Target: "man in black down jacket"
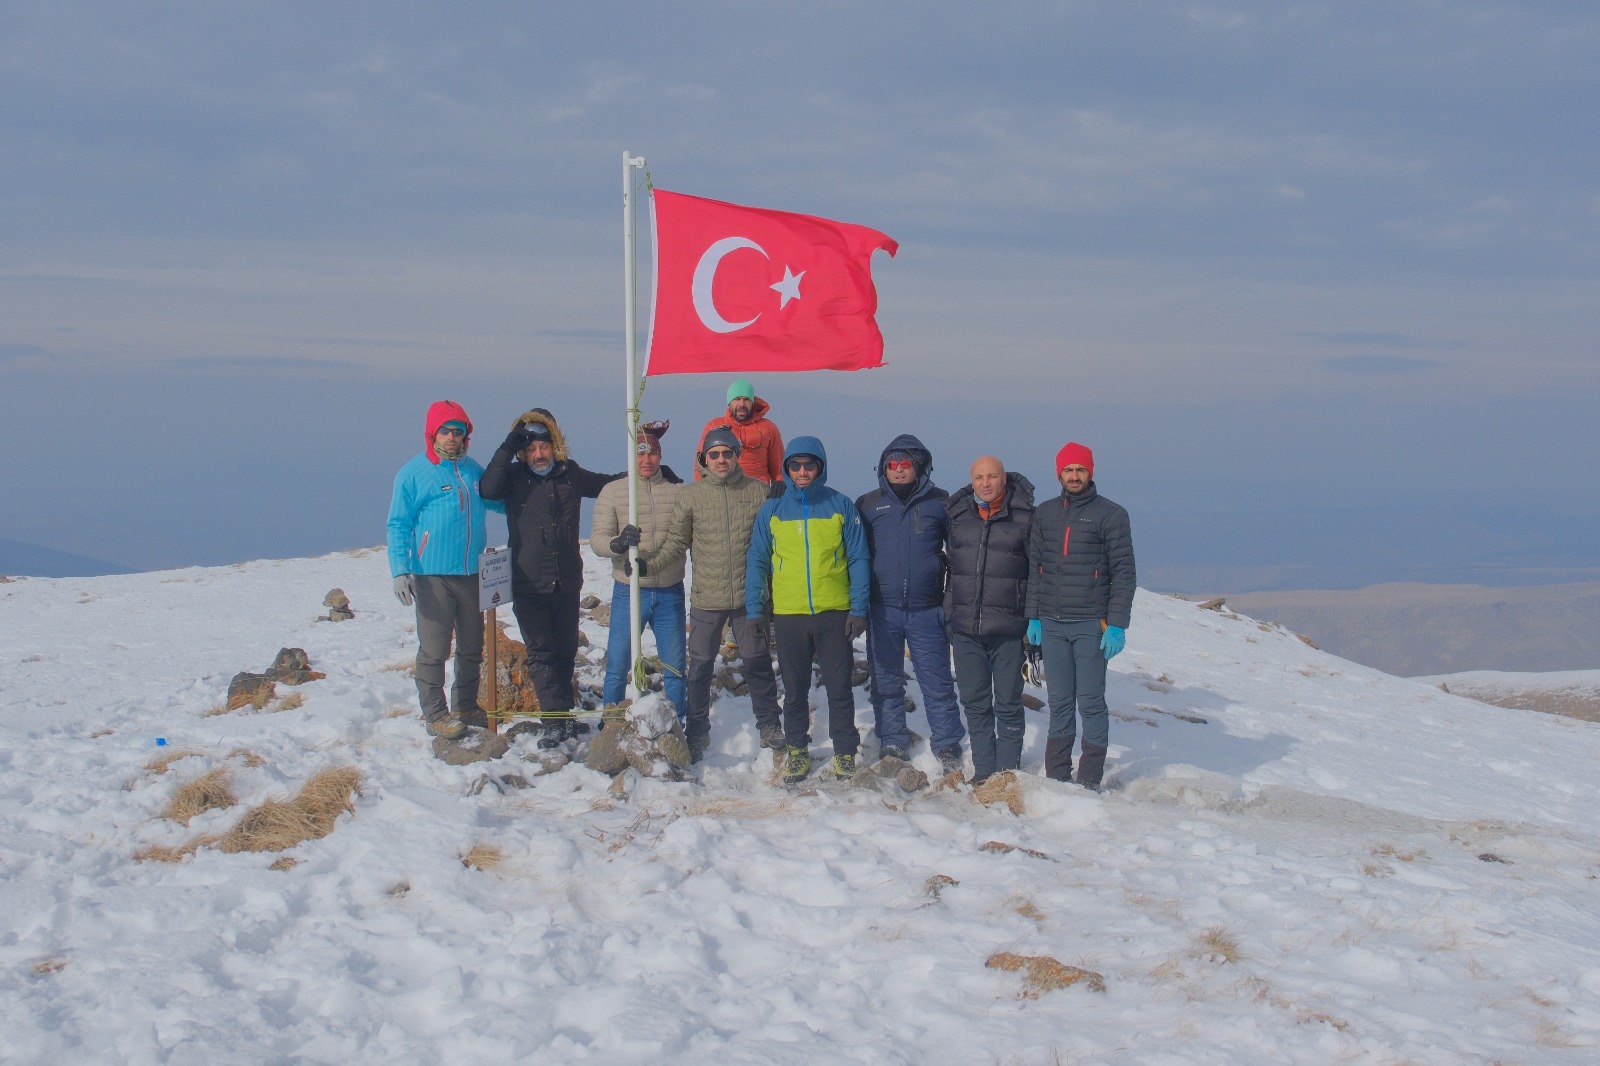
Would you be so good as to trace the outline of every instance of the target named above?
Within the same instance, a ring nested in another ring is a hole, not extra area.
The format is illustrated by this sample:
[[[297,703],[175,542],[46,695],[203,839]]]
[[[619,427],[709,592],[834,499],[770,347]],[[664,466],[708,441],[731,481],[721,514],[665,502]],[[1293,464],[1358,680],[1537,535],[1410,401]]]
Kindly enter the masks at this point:
[[[583,580],[583,564],[578,545],[581,498],[596,498],[604,485],[627,475],[591,473],[570,459],[565,440],[553,416],[545,409],[532,409],[519,417],[480,478],[480,493],[484,499],[505,501],[512,565],[513,610],[525,645],[532,679],[543,717],[540,746],[552,747],[588,728],[574,721],[573,674],[577,650],[579,604]]]
[[[1034,487],[1022,474],[1007,473],[998,457],[982,456],[971,465],[971,484],[953,493],[944,504],[949,517],[947,552],[950,574],[944,605],[955,662],[955,675],[970,737],[975,783],[980,783],[997,771],[1019,769],[1025,729],[1021,670],[1029,574],[1027,542],[1034,516]]]
[[[942,550],[948,523],[944,502],[949,495],[931,482],[932,456],[915,435],[903,434],[894,438],[881,454],[878,466],[879,487],[856,500],[869,546],[871,566],[868,648],[873,680],[871,695],[880,755],[907,759],[910,746],[903,670],[907,645],[928,716],[931,748],[945,773],[960,772],[963,729],[950,667],[950,654],[944,616],[945,558]]]
[[[1123,649],[1136,585],[1135,563],[1128,514],[1122,507],[1098,495],[1093,478],[1094,459],[1091,449],[1075,442],[1063,446],[1055,460],[1063,493],[1038,508],[1029,542],[1028,641],[1042,647],[1051,716],[1045,756],[1046,776],[1062,781],[1072,780],[1072,754],[1078,714],[1083,718],[1083,737],[1077,782],[1092,789],[1100,788],[1109,738],[1109,717],[1105,694],[1108,661]]]

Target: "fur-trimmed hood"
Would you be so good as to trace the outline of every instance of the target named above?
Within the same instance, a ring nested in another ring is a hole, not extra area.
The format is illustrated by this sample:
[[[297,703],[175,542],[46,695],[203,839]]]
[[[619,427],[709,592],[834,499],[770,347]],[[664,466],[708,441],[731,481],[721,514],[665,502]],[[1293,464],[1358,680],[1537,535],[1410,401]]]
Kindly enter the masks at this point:
[[[555,418],[548,410],[541,408],[534,408],[518,416],[513,422],[512,431],[522,424],[543,424],[549,431],[553,448],[554,461],[561,462],[569,461],[570,456],[565,438]]]

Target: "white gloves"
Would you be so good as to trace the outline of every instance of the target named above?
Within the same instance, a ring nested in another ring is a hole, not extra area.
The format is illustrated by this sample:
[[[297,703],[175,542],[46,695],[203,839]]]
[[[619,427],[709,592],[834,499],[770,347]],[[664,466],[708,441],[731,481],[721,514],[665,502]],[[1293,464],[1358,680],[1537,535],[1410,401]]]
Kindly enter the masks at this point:
[[[411,574],[403,574],[394,578],[394,592],[401,605],[409,607],[414,603],[415,597],[413,578]]]

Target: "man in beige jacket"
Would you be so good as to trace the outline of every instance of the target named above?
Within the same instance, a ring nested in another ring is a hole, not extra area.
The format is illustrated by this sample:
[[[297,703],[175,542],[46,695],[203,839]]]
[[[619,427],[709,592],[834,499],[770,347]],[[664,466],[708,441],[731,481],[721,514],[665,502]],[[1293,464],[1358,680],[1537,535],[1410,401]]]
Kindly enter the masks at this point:
[[[665,540],[649,557],[649,567],[682,567],[685,552],[692,552],[694,569],[689,620],[686,734],[692,751],[703,751],[710,738],[710,686],[724,629],[731,625],[749,692],[762,745],[783,752],[785,745],[768,639],[770,626],[764,617],[747,617],[745,609],[746,558],[755,516],[767,496],[767,485],[744,472],[739,461],[741,442],[731,429],[722,425],[706,431],[698,457],[699,479],[681,487]]]
[[[685,716],[685,627],[684,564],[681,558],[675,564],[657,565],[644,561],[644,553],[658,548],[667,537],[668,525],[682,481],[662,466],[660,439],[671,423],[656,422],[645,425],[637,434],[638,494],[638,525],[628,524],[629,499],[627,479],[614,481],[604,487],[597,498],[590,539],[591,550],[600,557],[613,559],[614,584],[603,694],[605,705],[616,706],[623,698],[631,663],[629,546],[640,547],[640,612],[643,626],[648,626],[654,635],[664,674],[664,693],[682,720]]]

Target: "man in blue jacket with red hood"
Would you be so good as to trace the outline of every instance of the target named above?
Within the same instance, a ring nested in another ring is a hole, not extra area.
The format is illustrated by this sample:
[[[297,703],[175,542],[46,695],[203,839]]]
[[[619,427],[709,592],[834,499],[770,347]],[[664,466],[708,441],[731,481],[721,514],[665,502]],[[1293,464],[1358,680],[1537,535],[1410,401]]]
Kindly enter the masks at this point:
[[[787,756],[784,765],[784,783],[794,784],[804,780],[811,771],[809,694],[813,659],[819,667],[828,698],[830,738],[834,745],[833,774],[842,780],[854,775],[859,742],[852,687],[853,641],[865,632],[869,598],[869,556],[860,518],[849,497],[826,486],[826,453],[817,437],[803,436],[791,440],[784,456],[784,494],[766,501],[756,513],[748,551],[745,590],[747,618],[761,618],[770,597],[779,666],[784,688],[783,718]]]
[[[943,546],[950,522],[944,505],[949,493],[931,483],[932,456],[915,435],[896,436],[883,451],[878,466],[879,488],[857,499],[871,555],[871,599],[867,642],[873,682],[872,699],[880,757],[908,758],[910,745],[903,667],[908,644],[929,721],[929,743],[945,774],[961,771],[963,726],[956,698],[943,606],[947,567]]]
[[[486,726],[486,715],[478,703],[484,631],[479,604],[479,558],[486,544],[486,509],[503,512],[503,505],[484,501],[478,487],[484,469],[467,454],[472,424],[463,407],[451,401],[437,401],[430,406],[425,419],[424,450],[405,464],[396,475],[387,526],[388,553],[396,596],[403,606],[415,606],[419,647],[414,666],[421,710],[431,734],[453,740],[465,733],[468,725]],[[444,696],[445,662],[450,656],[453,637],[455,646],[455,673],[450,704]]]

